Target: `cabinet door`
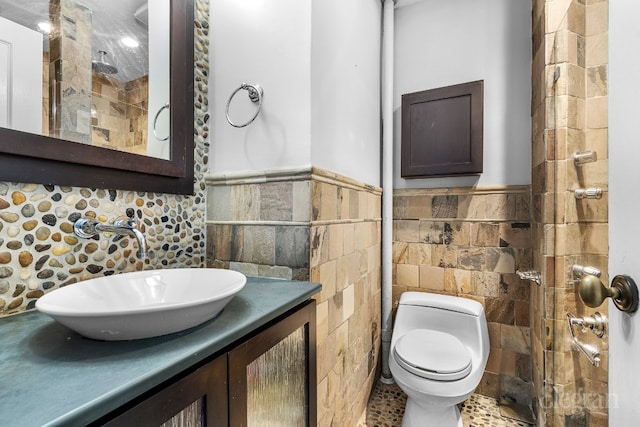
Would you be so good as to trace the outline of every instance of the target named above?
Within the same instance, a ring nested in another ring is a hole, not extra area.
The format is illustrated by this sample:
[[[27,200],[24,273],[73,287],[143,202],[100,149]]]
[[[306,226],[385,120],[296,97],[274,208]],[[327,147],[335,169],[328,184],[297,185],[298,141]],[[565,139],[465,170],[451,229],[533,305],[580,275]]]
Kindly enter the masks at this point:
[[[107,422],[104,426],[150,426],[173,427],[212,427],[227,426],[227,364],[226,355],[223,355],[170,385]]]
[[[311,300],[298,310],[279,321],[229,352],[229,415],[230,425],[235,427],[288,426],[316,426],[316,382],[315,301]]]

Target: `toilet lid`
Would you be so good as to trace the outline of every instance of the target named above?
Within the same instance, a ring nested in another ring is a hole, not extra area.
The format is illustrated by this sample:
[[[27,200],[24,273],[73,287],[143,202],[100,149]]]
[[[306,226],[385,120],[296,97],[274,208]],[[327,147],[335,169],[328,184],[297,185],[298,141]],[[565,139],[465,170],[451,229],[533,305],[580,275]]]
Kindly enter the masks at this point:
[[[394,354],[399,365],[408,371],[420,377],[442,381],[454,381],[465,377],[471,372],[471,354],[458,338],[446,333],[425,329],[416,329],[399,338],[394,348]]]

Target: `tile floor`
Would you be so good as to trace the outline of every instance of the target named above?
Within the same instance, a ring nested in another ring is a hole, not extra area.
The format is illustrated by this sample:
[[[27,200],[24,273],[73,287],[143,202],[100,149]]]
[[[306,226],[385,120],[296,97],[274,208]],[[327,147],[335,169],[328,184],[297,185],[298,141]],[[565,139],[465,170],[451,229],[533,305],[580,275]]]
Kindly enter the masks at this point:
[[[400,427],[406,400],[406,394],[395,384],[388,385],[378,382],[370,399],[366,413],[366,422],[359,427]],[[530,427],[531,424],[502,416],[496,400],[485,396],[474,394],[460,406],[464,427]]]

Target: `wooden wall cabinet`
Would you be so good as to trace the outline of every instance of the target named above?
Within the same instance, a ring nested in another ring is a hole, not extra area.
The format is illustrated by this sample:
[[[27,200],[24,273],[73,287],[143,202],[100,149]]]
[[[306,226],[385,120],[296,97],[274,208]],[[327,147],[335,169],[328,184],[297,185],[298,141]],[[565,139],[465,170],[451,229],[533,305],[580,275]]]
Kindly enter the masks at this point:
[[[316,383],[315,300],[310,300],[236,343],[227,350],[210,358],[204,365],[190,370],[179,378],[151,394],[127,405],[107,421],[96,424],[112,427],[119,426],[203,427],[277,425],[315,426],[317,422],[316,393]]]
[[[401,178],[421,178],[466,175],[480,175],[483,170],[483,80],[402,95],[401,160]]]

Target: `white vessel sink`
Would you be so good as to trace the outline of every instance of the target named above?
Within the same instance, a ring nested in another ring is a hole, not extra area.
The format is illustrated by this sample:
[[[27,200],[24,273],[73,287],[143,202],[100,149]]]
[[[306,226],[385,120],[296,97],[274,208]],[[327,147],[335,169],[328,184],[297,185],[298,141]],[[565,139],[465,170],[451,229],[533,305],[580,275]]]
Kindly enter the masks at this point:
[[[238,272],[221,269],[193,269],[184,268],[141,271],[91,279],[61,288],[44,295],[36,301],[36,308],[71,329],[86,337],[101,340],[128,340],[153,337],[181,331],[198,325],[216,316],[225,306],[245,285],[246,277]]]

